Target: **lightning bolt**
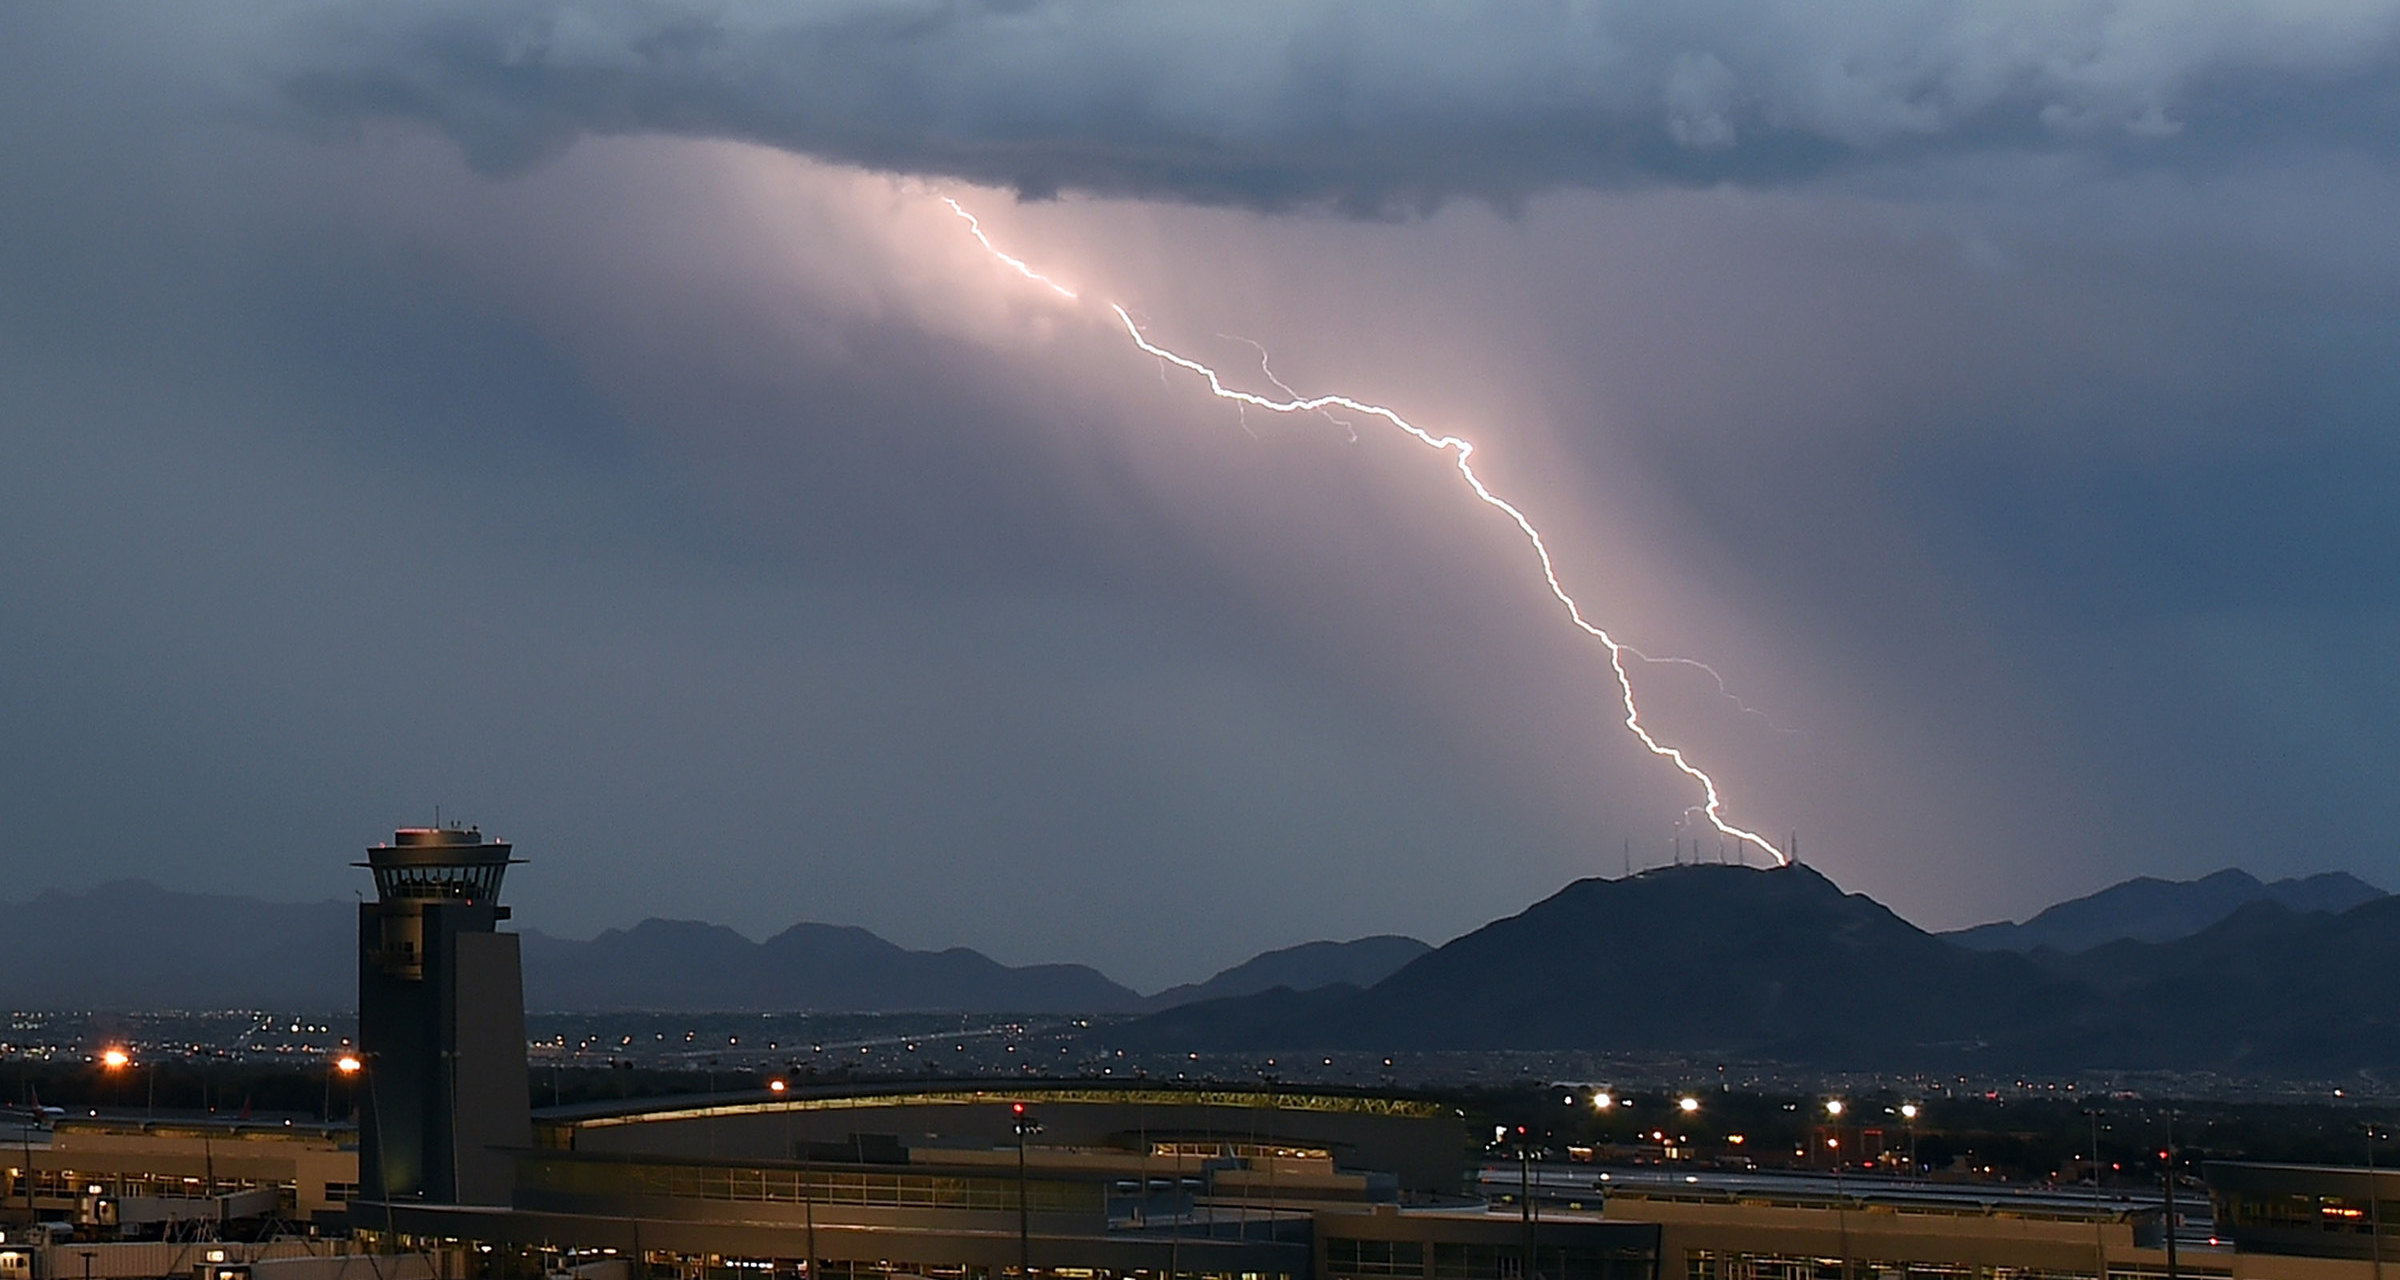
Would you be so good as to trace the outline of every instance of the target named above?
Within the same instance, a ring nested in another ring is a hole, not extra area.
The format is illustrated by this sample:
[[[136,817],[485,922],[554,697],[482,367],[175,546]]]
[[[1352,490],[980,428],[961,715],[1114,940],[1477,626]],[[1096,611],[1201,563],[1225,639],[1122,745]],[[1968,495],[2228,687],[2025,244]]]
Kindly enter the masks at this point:
[[[1134,347],[1162,363],[1188,372],[1202,380],[1211,395],[1236,405],[1281,414],[1325,413],[1335,408],[1382,420],[1428,448],[1451,455],[1452,464],[1476,499],[1506,516],[1533,551],[1547,586],[1574,626],[1603,645],[1619,690],[1624,725],[1651,754],[1663,759],[1701,788],[1702,804],[1693,807],[1722,835],[1759,849],[1782,865],[1789,863],[1785,853],[1764,836],[1725,821],[1721,793],[1714,778],[1689,760],[1683,751],[1656,738],[1641,718],[1627,661],[1676,661],[1709,668],[1693,659],[1649,659],[1588,619],[1561,581],[1547,542],[1524,512],[1489,488],[1470,464],[1477,447],[1464,437],[1425,430],[1390,408],[1338,394],[1303,396],[1269,376],[1288,398],[1278,399],[1230,387],[1212,366],[1152,342],[1124,307],[1111,301],[1105,305]],[[1071,301],[1081,301],[1076,293],[992,244],[975,216],[950,196],[938,198],[966,223],[970,233],[992,257],[1021,276]]]
[[[1263,345],[1251,339],[1236,335],[1218,334],[1219,338],[1248,346],[1258,354],[1260,371],[1270,384],[1290,397],[1297,398],[1301,395],[1281,379],[1271,368],[1269,353]],[[1319,411],[1328,422],[1344,428],[1350,443],[1355,444],[1360,440],[1355,424],[1328,411]]]
[[[1656,656],[1648,654],[1628,644],[1623,648],[1637,660],[1646,664],[1684,666],[1698,669],[1711,678],[1720,696],[1745,715],[1756,717],[1777,734],[1795,735],[1803,734],[1803,730],[1778,725],[1767,712],[1750,705],[1734,692],[1720,672],[1711,665],[1701,660],[1679,656]]]
[[[982,229],[976,216],[954,199],[945,195],[938,198],[966,223],[970,233],[990,255],[1026,279],[1043,285],[1064,299],[1072,301],[1078,300],[1077,293],[1033,269],[1024,261],[1006,253],[995,246]]]

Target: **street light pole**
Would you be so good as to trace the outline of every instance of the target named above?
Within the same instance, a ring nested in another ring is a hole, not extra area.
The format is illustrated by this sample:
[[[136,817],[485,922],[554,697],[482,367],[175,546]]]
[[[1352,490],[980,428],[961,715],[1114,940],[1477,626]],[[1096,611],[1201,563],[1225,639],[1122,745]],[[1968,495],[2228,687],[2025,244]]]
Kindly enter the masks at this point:
[[[2102,1202],[2102,1167],[2100,1163],[2099,1136],[2099,1120],[2102,1114],[2099,1108],[2085,1107],[2083,1111],[2089,1121],[2091,1174],[2093,1182],[2093,1199],[2096,1207]]]
[[[809,1256],[806,1265],[806,1280],[818,1280],[821,1273],[818,1257],[817,1240],[813,1211],[812,1162],[813,1151],[807,1144],[801,1144],[801,1191],[804,1204],[806,1243]]]
[[[2378,1135],[2374,1124],[2370,1121],[2366,1126],[2366,1142],[2368,1198],[2367,1206],[2370,1225],[2372,1269],[2372,1280],[2383,1280],[2383,1261],[2380,1244],[2380,1207],[2382,1200],[2378,1193],[2375,1160],[2375,1142]]]
[[[1841,1132],[1840,1119],[1845,1110],[1845,1104],[1840,1098],[1826,1100],[1825,1110],[1833,1127],[1833,1135],[1829,1140],[1836,1187],[1836,1216],[1840,1247],[1840,1275],[1843,1280],[1849,1280],[1851,1273],[1851,1254],[1847,1233],[1847,1199],[1843,1183],[1845,1158],[1840,1146]]]
[[[1833,1132],[1828,1144],[1836,1182],[1837,1200],[1844,1198],[1843,1183],[1843,1167],[1844,1159],[1840,1146],[1841,1130],[1840,1119],[1845,1109],[1845,1103],[1839,1099],[1828,1099],[1824,1105]]]
[[[2180,1280],[2178,1263],[2177,1228],[2177,1210],[2175,1194],[2175,1146],[2172,1126],[2174,1114],[2171,1110],[2167,1115],[2166,1124],[2167,1143],[2165,1151],[2166,1163],[2165,1202],[2166,1232],[2165,1245],[2167,1280]]]
[[[1528,1126],[1518,1126],[1517,1153],[1520,1166],[1520,1280],[1538,1280],[1536,1250],[1532,1212],[1532,1200],[1530,1188],[1530,1131]]]
[[[1017,1177],[1020,1259],[1020,1276],[1030,1278],[1030,1241],[1026,1162],[1026,1136],[1039,1130],[1039,1124],[1030,1118],[1025,1103],[1019,1102],[1012,1104],[1017,1151]]]

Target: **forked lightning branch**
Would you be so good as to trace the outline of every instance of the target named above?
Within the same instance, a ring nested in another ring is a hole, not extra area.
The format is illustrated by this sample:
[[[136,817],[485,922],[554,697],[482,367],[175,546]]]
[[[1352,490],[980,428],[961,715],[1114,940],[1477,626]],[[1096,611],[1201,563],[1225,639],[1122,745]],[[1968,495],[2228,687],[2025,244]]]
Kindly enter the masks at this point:
[[[1682,749],[1658,740],[1642,719],[1627,659],[1644,657],[1587,617],[1562,582],[1545,539],[1524,512],[1489,488],[1471,465],[1475,444],[1455,434],[1437,434],[1420,427],[1390,408],[1338,394],[1273,398],[1228,386],[1214,367],[1151,341],[1121,304],[1106,303],[1108,311],[1135,349],[1195,376],[1212,396],[1243,406],[1281,414],[1305,414],[1336,408],[1379,419],[1427,447],[1450,455],[1455,469],[1477,500],[1507,516],[1535,555],[1547,587],[1574,626],[1605,648],[1620,697],[1624,725],[1652,755],[1663,758],[1700,788],[1702,803],[1693,807],[1720,834],[1761,850],[1781,865],[1788,860],[1784,851],[1756,832],[1729,823],[1723,816],[1723,799],[1716,780],[1688,758]],[[956,200],[943,195],[940,200],[958,216],[981,247],[1007,269],[1069,302],[1081,302],[1079,294],[993,244],[976,217]]]

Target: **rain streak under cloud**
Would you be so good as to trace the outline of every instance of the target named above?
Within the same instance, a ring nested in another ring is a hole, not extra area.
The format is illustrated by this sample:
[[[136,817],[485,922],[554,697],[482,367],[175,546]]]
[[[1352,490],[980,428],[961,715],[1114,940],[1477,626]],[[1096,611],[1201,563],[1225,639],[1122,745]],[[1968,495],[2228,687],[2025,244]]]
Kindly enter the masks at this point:
[[[1358,396],[1478,441],[1477,468],[1541,524],[1579,601],[1645,651],[1707,658],[1762,719],[1687,668],[1638,671],[1664,729],[1723,781],[1734,821],[1802,837],[1807,859],[1930,926],[2013,914],[2129,874],[2345,869],[2393,881],[2393,451],[2395,14],[2388,6],[1683,7],[1551,6],[1478,22],[1418,7],[1032,5],[274,7],[236,12],[62,9],[8,19],[0,294],[0,522],[12,879],[27,891],[127,876],[296,897],[346,893],[346,850],[439,804],[520,842],[526,923],[567,934],[668,914],[765,931],[808,917],[1165,985],[1273,944],[1391,930],[1442,940],[1582,876],[1665,859],[1691,795],[1615,725],[1605,665],[1560,622],[1516,543],[1425,449],[1310,419],[1235,414],[996,271],[935,195],[967,200],[1008,250],[1136,310],[1148,333],[1233,374],[1267,351],[1293,388]]]

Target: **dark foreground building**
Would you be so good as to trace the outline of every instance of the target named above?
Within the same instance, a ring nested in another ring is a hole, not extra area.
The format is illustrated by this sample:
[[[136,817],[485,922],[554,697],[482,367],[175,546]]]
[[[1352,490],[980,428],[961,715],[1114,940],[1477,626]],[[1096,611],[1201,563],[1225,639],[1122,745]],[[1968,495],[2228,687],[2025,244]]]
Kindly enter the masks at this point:
[[[2241,1162],[2211,1162],[2206,1173],[2215,1221],[2221,1233],[2240,1250],[2367,1262],[2374,1277],[2379,1280],[2386,1261],[2400,1263],[2390,1236],[2400,1225],[2400,1170]]]

